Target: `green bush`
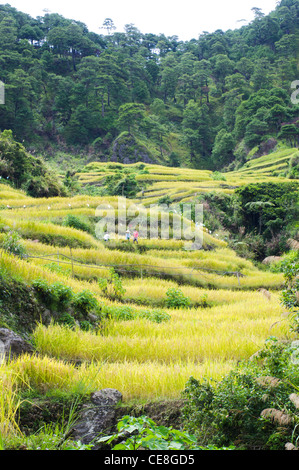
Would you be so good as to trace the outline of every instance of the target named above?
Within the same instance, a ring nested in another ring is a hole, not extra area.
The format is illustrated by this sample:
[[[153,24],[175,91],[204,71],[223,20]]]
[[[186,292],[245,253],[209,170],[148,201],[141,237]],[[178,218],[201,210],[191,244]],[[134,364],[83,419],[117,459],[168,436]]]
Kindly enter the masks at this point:
[[[84,217],[79,217],[72,214],[68,214],[64,219],[62,225],[65,226],[77,229],[77,230],[81,230],[88,233],[92,234],[94,233],[94,229],[91,224],[88,220],[83,218]]]
[[[281,264],[281,268],[285,278],[285,288],[282,292],[281,299],[283,306],[287,308],[291,312],[292,316],[292,321],[291,328],[295,330],[298,334],[299,330],[299,259],[298,254],[288,258]]]
[[[57,321],[58,324],[67,326],[71,328],[75,327],[76,323],[75,319],[74,318],[71,314],[67,313],[64,313],[60,315]]]
[[[187,433],[182,431],[176,430],[171,427],[159,426],[151,419],[146,416],[137,417],[125,416],[118,422],[117,429],[117,433],[111,436],[106,436],[99,439],[97,443],[106,443],[111,444],[116,440],[121,440],[121,442],[113,446],[111,450],[131,450],[135,451],[139,449],[158,450],[175,450],[177,451],[193,449],[198,449],[195,438]]]
[[[23,145],[15,141],[11,130],[4,130],[0,135],[0,150],[1,158],[0,169],[2,178],[10,181],[14,186],[23,188],[31,197],[47,197],[66,196],[67,192],[57,175],[53,173],[42,158],[33,156],[27,151]]]
[[[167,297],[166,302],[166,306],[169,308],[186,308],[190,307],[191,303],[190,299],[189,298],[184,296],[183,292],[179,289],[175,288],[169,288],[166,294]]]
[[[31,282],[40,301],[55,314],[55,321],[59,324],[63,324],[73,328],[77,323],[82,330],[88,331],[99,327],[100,320],[102,320],[101,307],[98,301],[93,293],[87,290],[74,294],[71,288],[59,282],[57,282],[51,285],[46,281],[42,279],[38,279]],[[90,314],[93,313],[94,317]]]
[[[5,235],[4,240],[2,244],[3,249],[9,253],[14,255],[17,256],[22,257],[27,254],[26,253],[26,249],[22,242],[20,237],[17,232],[13,231]]]
[[[140,318],[144,318],[155,323],[161,323],[167,321],[169,321],[171,318],[172,317],[168,314],[160,310],[143,310],[145,311],[141,311],[138,315]]]
[[[106,306],[104,307],[103,308],[103,312],[111,319],[113,319],[119,321],[129,321],[134,319],[135,318],[134,309],[128,306]]]
[[[122,300],[123,297],[126,291],[125,290],[122,285],[122,283],[121,279],[117,273],[115,272],[114,268],[110,268],[110,272],[109,277],[108,279],[103,278],[99,278],[98,281],[99,286],[104,296],[111,300]]]
[[[31,282],[41,302],[45,304],[49,308],[53,311],[57,311],[61,312],[70,305],[74,295],[72,289],[62,283],[58,282],[54,283],[50,286],[44,279],[38,279]]]
[[[183,395],[186,400],[186,404],[183,410],[183,414],[188,431],[194,433],[199,441],[204,445],[208,444],[220,446],[234,445],[238,442],[241,447],[248,448],[255,446],[266,449],[266,443],[275,429],[261,420],[260,416],[262,411],[267,408],[272,408],[274,403],[279,404],[283,400],[287,400],[287,394],[283,384],[274,391],[270,387],[266,388],[258,383],[256,373],[252,371],[242,371],[238,369],[232,371],[218,383],[211,385],[206,380],[202,383],[191,377],[187,383]],[[288,437],[291,439],[291,429]]]
[[[74,307],[77,311],[79,315],[81,314],[84,318],[85,320],[88,315],[88,314],[93,311],[97,313],[99,313],[101,309],[101,308],[98,301],[93,293],[86,289],[74,295],[73,301],[73,305]]]
[[[170,321],[170,315],[160,310],[135,310],[129,306],[126,305],[122,306],[103,306],[103,313],[111,319],[118,321],[130,321],[139,318],[143,318],[155,323],[161,323],[165,321]]]

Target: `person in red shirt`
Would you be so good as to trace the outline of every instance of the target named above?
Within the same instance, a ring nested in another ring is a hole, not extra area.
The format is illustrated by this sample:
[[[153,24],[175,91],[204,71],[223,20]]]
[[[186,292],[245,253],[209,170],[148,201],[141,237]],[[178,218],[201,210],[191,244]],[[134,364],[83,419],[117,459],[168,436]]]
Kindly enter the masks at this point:
[[[135,241],[138,245],[138,240],[139,234],[137,230],[135,230],[133,234],[133,243],[135,243]]]

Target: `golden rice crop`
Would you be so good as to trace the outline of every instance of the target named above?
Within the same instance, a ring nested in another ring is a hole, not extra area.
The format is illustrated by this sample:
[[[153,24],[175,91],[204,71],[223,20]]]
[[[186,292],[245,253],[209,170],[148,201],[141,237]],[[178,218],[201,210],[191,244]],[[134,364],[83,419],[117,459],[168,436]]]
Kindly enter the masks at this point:
[[[18,387],[20,379],[7,365],[6,361],[2,360],[0,364],[0,438],[5,439],[6,437],[14,435],[20,432],[17,422],[18,420],[18,410],[21,403],[18,394]]]
[[[184,388],[187,381],[191,375],[201,380],[206,377],[218,380],[233,367],[232,363],[220,361],[213,362],[209,361],[199,364],[187,363],[160,364],[155,362],[143,364],[127,362],[113,363],[100,363],[94,362],[90,364],[83,363],[80,367],[51,358],[24,355],[5,367],[14,372],[18,378],[20,385],[25,383],[44,393],[48,391],[58,389],[70,392],[84,393],[106,388],[115,388],[121,391],[125,401],[133,399],[148,399],[177,398]]]

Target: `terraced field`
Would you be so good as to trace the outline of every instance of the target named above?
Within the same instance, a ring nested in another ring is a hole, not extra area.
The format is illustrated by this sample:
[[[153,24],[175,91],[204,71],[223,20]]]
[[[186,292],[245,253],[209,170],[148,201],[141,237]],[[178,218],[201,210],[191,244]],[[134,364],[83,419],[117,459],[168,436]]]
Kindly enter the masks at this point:
[[[137,198],[139,202],[146,206],[157,203],[160,198],[167,195],[174,201],[189,202],[194,196],[203,192],[218,191],[232,194],[236,188],[244,184],[266,181],[289,181],[284,176],[280,176],[288,169],[290,160],[298,153],[298,149],[283,149],[268,155],[250,160],[239,170],[226,173],[223,175],[224,179],[217,179],[217,177],[212,171],[181,168],[171,168],[147,164],[145,165],[143,174],[138,174],[136,178],[143,190],[138,193]],[[91,163],[85,167],[84,172],[78,173],[79,181],[83,184],[100,185],[106,176],[112,174],[111,164],[101,163]],[[122,166],[133,169],[138,165]]]
[[[259,269],[251,262],[238,256],[215,234],[204,231],[202,249],[190,250],[190,243],[184,240],[140,239],[138,247],[120,237],[105,243],[93,234],[64,225],[65,218],[71,214],[96,224],[96,208],[101,204],[110,204],[111,210],[119,208],[117,197],[104,198],[84,196],[69,198],[33,199],[3,183],[0,187],[1,210],[0,214],[1,244],[9,231],[17,231],[28,254],[22,259],[1,250],[0,270],[30,284],[41,278],[50,285],[58,282],[70,287],[75,294],[87,290],[93,294],[103,309],[115,313],[100,332],[84,331],[55,324],[48,326],[38,324],[33,334],[39,357],[24,356],[3,366],[24,385],[47,391],[58,389],[69,391],[76,390],[84,383],[92,389],[110,387],[119,389],[127,400],[141,400],[179,397],[190,375],[202,379],[206,377],[216,380],[228,372],[238,361],[249,357],[261,348],[269,335],[286,338],[290,333],[279,298],[279,291],[283,284],[283,275]],[[187,186],[190,193],[213,188],[222,191],[233,191],[223,185],[239,185],[247,170],[247,183],[254,168],[250,165],[237,174],[226,174],[227,182],[211,180],[210,173],[147,166],[150,174],[144,175],[153,179],[153,185],[141,202],[148,201],[149,192],[153,201],[166,192],[178,196]],[[123,299],[113,300],[106,298],[98,282],[99,278],[108,279],[112,265],[120,275],[124,291]],[[180,291],[189,304],[180,308],[166,306],[167,293],[171,289]],[[159,191],[155,185],[164,185]]]

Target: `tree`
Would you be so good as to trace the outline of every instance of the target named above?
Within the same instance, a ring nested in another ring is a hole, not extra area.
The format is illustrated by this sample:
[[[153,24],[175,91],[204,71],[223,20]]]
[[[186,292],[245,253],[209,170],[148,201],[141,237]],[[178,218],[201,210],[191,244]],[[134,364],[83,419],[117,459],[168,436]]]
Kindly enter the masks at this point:
[[[173,53],[169,53],[161,62],[161,91],[163,94],[165,104],[169,98],[175,100],[175,93],[176,91],[179,72],[175,55]]]
[[[286,139],[290,146],[297,147],[299,144],[299,127],[293,124],[287,124],[283,126],[282,125],[280,133],[278,135],[279,138]]]
[[[213,68],[213,72],[216,80],[220,86],[223,92],[225,91],[225,78],[229,75],[231,75],[234,69],[234,64],[232,60],[230,60],[228,56],[224,54],[218,54],[217,56],[213,57],[214,64]]]
[[[199,157],[201,156],[205,159],[209,158],[212,148],[212,142],[211,123],[208,106],[205,104],[200,106],[192,100],[190,100],[185,109],[182,123],[184,131],[184,140],[190,148],[191,163],[195,164],[199,164]]]
[[[262,229],[263,213],[264,208],[274,206],[274,204],[268,201],[254,201],[247,203],[244,208],[248,208],[249,212],[251,212],[257,215],[258,217],[258,223],[259,229],[258,233],[261,234]]]
[[[262,235],[265,240],[270,237],[282,231],[286,230],[288,225],[293,223],[298,220],[299,198],[298,183],[294,182],[286,183],[268,183],[263,183],[251,184],[241,187],[235,191],[240,203],[242,220],[240,224],[244,224],[247,229],[251,231],[258,230]],[[271,231],[270,228],[262,231],[263,226],[267,228],[271,226]]]
[[[112,31],[114,31],[116,28],[112,19],[110,18],[106,18],[104,21],[102,26],[101,29],[106,29],[108,35],[110,35]]]
[[[234,138],[232,134],[226,131],[226,129],[221,129],[216,136],[213,148],[212,155],[212,161],[216,169],[221,169],[232,161],[234,157],[233,151],[235,146],[235,142]]]
[[[266,15],[262,12],[261,8],[253,7],[251,10],[254,14],[256,20],[259,20],[261,19]]]
[[[122,196],[130,198],[134,198],[140,189],[138,183],[134,174],[125,174],[121,172],[117,172],[112,175],[107,177],[105,181],[106,190],[108,195],[115,196]]]
[[[16,22],[13,17],[9,16],[4,16],[0,24],[0,48],[3,50],[10,50],[15,48],[17,39],[17,27]]]
[[[254,117],[251,121],[246,127],[245,138],[244,136],[245,144],[250,148],[252,148],[259,144],[262,140],[263,136],[264,136],[268,129],[268,125],[266,121],[263,121],[257,117]]]
[[[127,103],[120,106],[119,109],[119,114],[117,123],[120,129],[126,129],[130,135],[133,127],[134,128],[138,122],[144,118],[145,114],[145,109],[144,105],[140,104],[132,103]]]
[[[280,128],[282,123],[288,120],[289,116],[289,113],[288,108],[285,107],[280,104],[276,104],[268,111],[267,122],[273,127],[275,131],[279,131]]]
[[[31,40],[31,44],[33,44],[34,40],[39,42],[44,36],[44,34],[42,30],[37,26],[33,26],[26,24],[20,30],[19,34],[20,38],[25,39]]]

